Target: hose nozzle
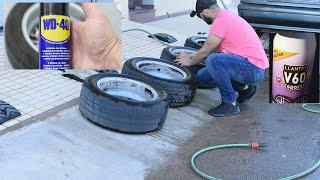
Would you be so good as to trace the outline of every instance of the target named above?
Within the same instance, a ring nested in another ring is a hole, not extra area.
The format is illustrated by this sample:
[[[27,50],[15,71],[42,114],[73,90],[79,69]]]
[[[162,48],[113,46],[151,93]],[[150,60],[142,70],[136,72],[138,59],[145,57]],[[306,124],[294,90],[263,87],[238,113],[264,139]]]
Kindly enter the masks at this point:
[[[256,150],[263,147],[267,147],[267,143],[261,143],[253,141],[251,143],[251,147],[252,149],[256,149]]]

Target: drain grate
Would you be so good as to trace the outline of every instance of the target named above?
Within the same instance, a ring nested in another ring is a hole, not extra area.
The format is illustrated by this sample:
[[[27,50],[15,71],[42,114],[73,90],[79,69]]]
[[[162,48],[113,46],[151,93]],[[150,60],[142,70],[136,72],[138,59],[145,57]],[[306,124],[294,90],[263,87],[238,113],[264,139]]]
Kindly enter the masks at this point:
[[[9,104],[5,102],[0,100],[0,124],[4,123],[5,122],[15,118],[21,115],[21,113],[19,111]]]

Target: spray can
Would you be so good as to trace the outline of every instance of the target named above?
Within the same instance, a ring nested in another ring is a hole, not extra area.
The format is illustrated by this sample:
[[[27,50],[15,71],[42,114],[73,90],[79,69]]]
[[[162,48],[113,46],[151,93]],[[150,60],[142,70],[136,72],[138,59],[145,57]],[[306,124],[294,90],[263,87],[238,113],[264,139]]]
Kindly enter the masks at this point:
[[[294,103],[305,103],[309,101],[312,91],[312,81],[313,67],[315,58],[316,48],[316,39],[313,33],[287,33],[276,34],[274,41],[273,59],[272,86],[272,90],[273,102],[281,104]]]
[[[60,69],[71,69],[71,33],[70,25],[71,21],[69,15],[69,3],[40,3],[40,20],[39,27],[40,31],[39,54],[39,69],[45,69],[49,70]]]

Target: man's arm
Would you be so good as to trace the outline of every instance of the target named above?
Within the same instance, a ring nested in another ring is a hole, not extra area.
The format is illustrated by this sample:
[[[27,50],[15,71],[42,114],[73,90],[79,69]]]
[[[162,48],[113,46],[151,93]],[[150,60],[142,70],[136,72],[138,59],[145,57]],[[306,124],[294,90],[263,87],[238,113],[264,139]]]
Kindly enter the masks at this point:
[[[220,45],[222,41],[222,40],[219,36],[213,35],[209,35],[208,39],[207,40],[203,46],[198,52],[193,55],[190,56],[183,53],[179,55],[178,56],[175,62],[183,66],[189,67],[190,66],[198,64],[204,61],[208,55],[212,53],[217,50],[217,49]]]
[[[215,35],[209,35],[207,40],[201,49],[195,54],[190,57],[192,62],[195,62],[193,63],[198,64],[204,61],[207,57],[208,56],[212,53],[217,50],[220,45],[222,41],[221,38]]]

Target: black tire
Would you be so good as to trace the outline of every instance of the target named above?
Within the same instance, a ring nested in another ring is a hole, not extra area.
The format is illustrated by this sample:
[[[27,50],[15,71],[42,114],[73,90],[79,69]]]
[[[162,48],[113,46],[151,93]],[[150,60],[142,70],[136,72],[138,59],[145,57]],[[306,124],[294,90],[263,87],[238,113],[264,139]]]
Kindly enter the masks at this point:
[[[160,60],[161,59],[167,60],[173,62],[176,60],[176,56],[173,52],[174,50],[179,49],[186,50],[197,51],[197,49],[187,47],[172,46],[164,48],[161,54]],[[205,65],[203,64],[197,64],[199,65],[196,65],[192,66],[186,68],[193,74],[197,74],[198,70],[199,70],[205,67]]]
[[[39,65],[38,59],[38,53],[28,44],[23,35],[22,29],[21,25],[23,17],[25,13],[33,4],[31,3],[17,3],[10,11],[7,17],[5,27],[5,42],[7,54],[10,62],[12,66],[16,69],[38,69]]]
[[[0,124],[1,124],[7,121],[15,118],[21,115],[21,113],[19,111],[9,104],[5,102],[0,100]]]
[[[199,36],[193,36],[191,37],[186,39],[184,46],[187,47],[193,48],[195,49],[199,49],[197,50],[201,49],[204,43],[207,39],[207,37]]]
[[[105,78],[113,78],[115,77],[129,79],[147,84],[148,83],[137,78],[125,75],[107,73],[105,74],[97,74],[89,77],[84,81],[81,92],[79,108],[81,113],[90,121],[98,125],[111,130],[124,133],[137,134],[150,132],[160,130],[164,123],[167,116],[168,108],[167,94],[162,90],[152,87],[157,94],[157,99],[146,101],[141,101],[122,98],[108,94],[99,88],[97,84],[98,81]]]
[[[165,90],[168,94],[170,102],[170,107],[174,108],[175,107],[179,107],[189,105],[195,97],[196,89],[196,83],[194,77],[189,70],[174,63],[164,60],[151,58],[139,57],[138,58],[134,58],[126,61],[123,66],[122,73],[134,76],[142,79],[146,82],[151,85]],[[168,64],[173,66],[181,70],[186,73],[186,78],[179,80],[165,79],[150,75],[138,68],[136,64],[139,62],[145,60],[155,62],[159,62]]]

